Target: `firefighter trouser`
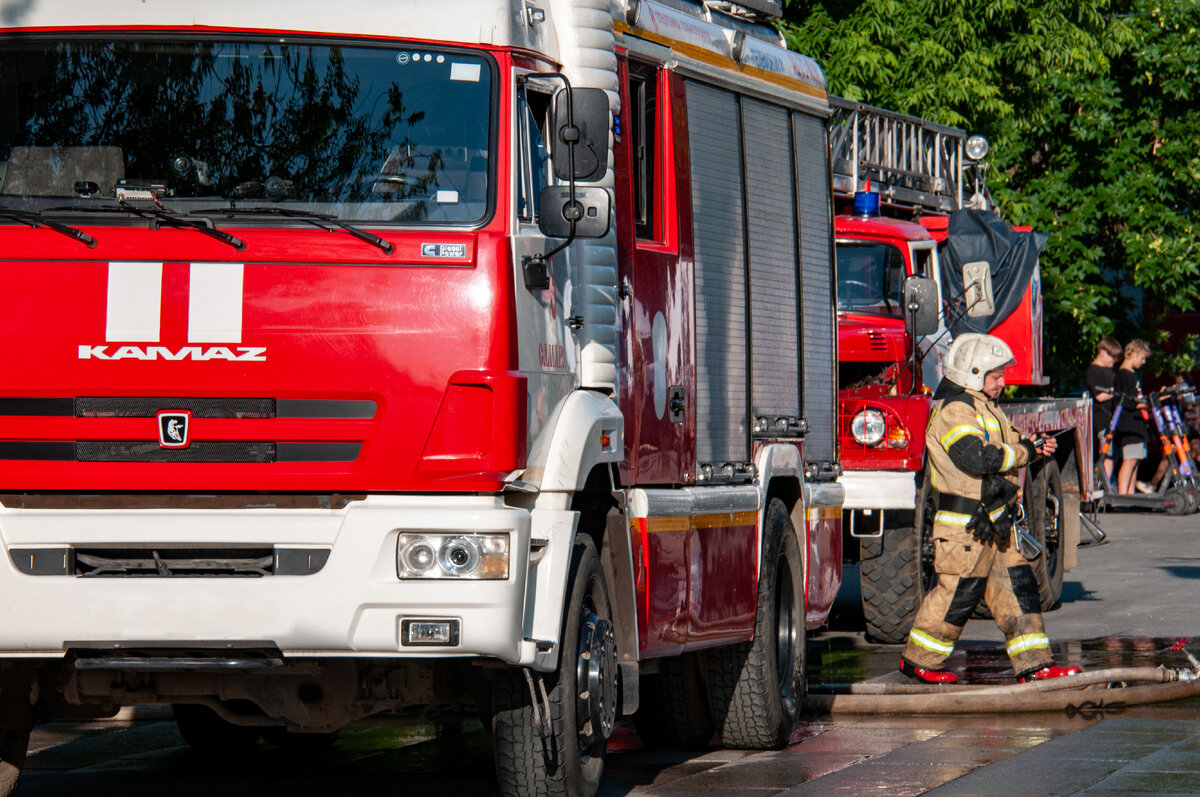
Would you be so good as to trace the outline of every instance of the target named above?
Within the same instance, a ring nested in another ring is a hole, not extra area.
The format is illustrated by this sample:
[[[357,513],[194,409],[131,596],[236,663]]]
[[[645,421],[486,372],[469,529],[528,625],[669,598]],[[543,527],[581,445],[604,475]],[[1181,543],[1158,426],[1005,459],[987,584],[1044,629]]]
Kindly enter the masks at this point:
[[[1037,584],[1031,566],[1012,544],[1003,553],[992,545],[983,544],[973,539],[960,520],[966,516],[942,511],[938,513],[933,530],[937,584],[925,597],[919,609],[903,655],[914,665],[928,669],[942,669],[966,623],[981,599],[985,602],[1006,639],[1006,649],[1018,677],[1053,663],[1040,606]]]

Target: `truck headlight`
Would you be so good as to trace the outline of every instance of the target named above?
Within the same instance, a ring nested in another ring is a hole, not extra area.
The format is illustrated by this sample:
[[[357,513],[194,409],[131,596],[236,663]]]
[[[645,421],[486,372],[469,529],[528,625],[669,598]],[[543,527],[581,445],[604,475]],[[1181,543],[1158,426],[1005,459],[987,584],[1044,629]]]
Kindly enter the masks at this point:
[[[509,567],[509,535],[505,533],[488,534],[452,532],[407,532],[399,535],[397,545],[397,574],[402,579],[424,578],[429,579],[449,578],[454,579],[507,579]]]
[[[851,432],[855,440],[862,445],[875,446],[883,440],[885,432],[885,421],[883,415],[878,410],[866,409],[857,413],[851,420]]]

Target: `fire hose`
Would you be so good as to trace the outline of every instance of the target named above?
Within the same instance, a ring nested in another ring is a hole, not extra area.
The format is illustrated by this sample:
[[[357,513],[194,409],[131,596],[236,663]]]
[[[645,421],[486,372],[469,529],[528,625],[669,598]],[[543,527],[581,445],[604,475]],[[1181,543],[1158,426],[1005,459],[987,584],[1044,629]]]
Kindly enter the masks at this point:
[[[1184,652],[1193,663],[1193,669],[1156,666],[1110,668],[1041,681],[1035,680],[1021,684],[987,686],[975,685],[925,685],[876,681],[812,688],[804,703],[804,711],[815,714],[932,715],[1050,711],[1081,712],[1089,709],[1125,707],[1200,697],[1200,662],[1182,646],[1187,640],[1179,640],[1170,649]]]

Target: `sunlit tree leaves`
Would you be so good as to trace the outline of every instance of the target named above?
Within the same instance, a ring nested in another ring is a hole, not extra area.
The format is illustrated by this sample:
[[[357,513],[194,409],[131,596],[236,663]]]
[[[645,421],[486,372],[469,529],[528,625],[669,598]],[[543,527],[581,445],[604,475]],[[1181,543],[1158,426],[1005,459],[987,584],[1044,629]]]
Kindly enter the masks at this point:
[[[1200,205],[1200,4],[1192,0],[1121,0],[1075,3],[1062,0],[868,0],[861,2],[789,2],[783,29],[791,47],[815,56],[825,67],[832,93],[984,134],[992,143],[989,185],[1002,214],[1013,224],[1028,224],[1051,235],[1043,257],[1048,359],[1058,380],[1075,385],[1096,339],[1104,335],[1141,336],[1179,350],[1173,361],[1159,361],[1164,370],[1184,366],[1194,345],[1155,333],[1160,318],[1167,313],[1200,311],[1200,256],[1196,212]]]

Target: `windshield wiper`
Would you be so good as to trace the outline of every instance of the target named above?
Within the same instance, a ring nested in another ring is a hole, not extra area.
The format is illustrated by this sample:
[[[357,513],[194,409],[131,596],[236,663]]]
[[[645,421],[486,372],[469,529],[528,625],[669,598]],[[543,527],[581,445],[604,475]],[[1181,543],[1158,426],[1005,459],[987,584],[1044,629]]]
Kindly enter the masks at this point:
[[[395,245],[372,233],[365,231],[330,214],[285,209],[274,207],[256,207],[254,208],[222,208],[192,211],[196,214],[220,214],[230,218],[241,215],[274,216],[285,217],[305,221],[324,229],[331,227],[343,230],[354,237],[377,247],[390,256],[395,250]]]
[[[0,208],[0,218],[8,219],[17,222],[26,224],[33,228],[44,227],[82,242],[89,248],[96,248],[97,242],[95,238],[81,230],[67,225],[45,219],[39,211],[18,210]]]
[[[247,247],[245,242],[231,234],[215,228],[211,219],[203,217],[196,219],[182,218],[175,213],[159,207],[145,208],[134,206],[123,201],[119,201],[118,206],[125,210],[145,218],[153,218],[170,226],[182,229],[192,229],[229,245],[242,252]]]
[[[123,200],[114,205],[93,205],[53,208],[58,211],[71,212],[102,213],[115,211],[128,213],[142,218],[156,220],[167,226],[182,229],[191,229],[227,244],[239,251],[245,250],[246,242],[228,233],[213,227],[211,219],[197,219],[183,218],[176,213],[160,207],[148,208],[134,206]]]

